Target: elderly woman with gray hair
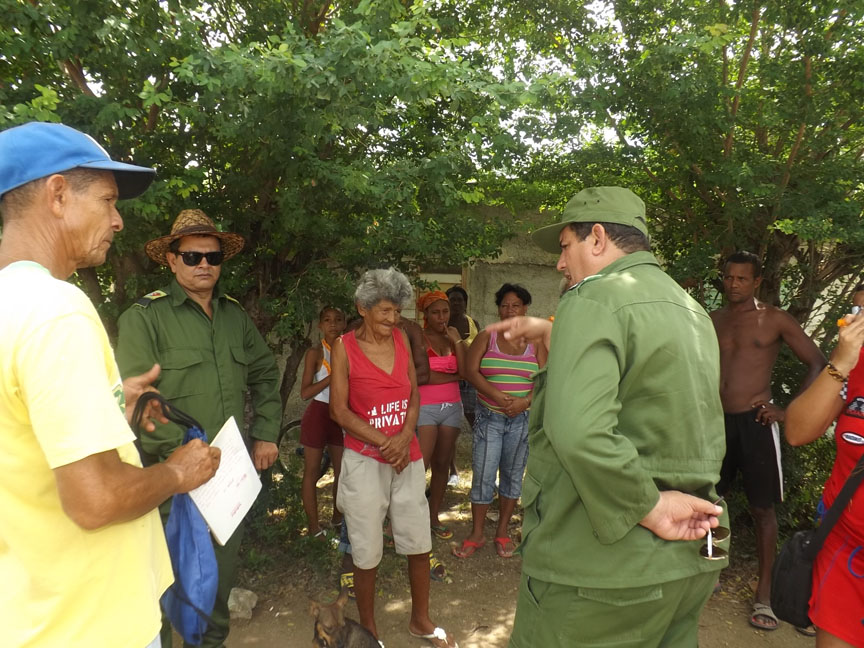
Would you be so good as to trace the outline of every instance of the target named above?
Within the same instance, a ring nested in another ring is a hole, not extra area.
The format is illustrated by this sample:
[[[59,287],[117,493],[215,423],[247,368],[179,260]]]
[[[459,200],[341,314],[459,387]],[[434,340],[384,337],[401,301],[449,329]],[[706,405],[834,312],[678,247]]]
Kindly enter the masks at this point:
[[[412,603],[409,633],[441,648],[459,645],[445,631],[430,620],[429,609],[431,532],[428,504],[425,498],[425,470],[415,430],[419,409],[418,389],[407,337],[397,326],[400,308],[412,298],[413,292],[407,277],[392,268],[365,272],[355,293],[356,308],[363,321],[359,328],[344,335],[332,346],[330,416],[345,430],[345,448],[336,502],[345,517],[353,553],[355,594],[361,623],[377,637],[374,610],[376,572],[383,553],[382,525],[386,515],[390,517],[396,551],[407,556]]]

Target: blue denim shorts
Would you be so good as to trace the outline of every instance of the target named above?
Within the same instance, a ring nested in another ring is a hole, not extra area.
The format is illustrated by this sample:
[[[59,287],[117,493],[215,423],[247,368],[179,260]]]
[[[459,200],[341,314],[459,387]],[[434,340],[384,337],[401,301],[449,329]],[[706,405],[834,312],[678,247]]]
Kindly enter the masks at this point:
[[[472,461],[473,475],[470,496],[471,502],[477,504],[489,504],[493,501],[496,476],[498,474],[498,487],[499,495],[511,499],[517,499],[521,496],[522,482],[528,456],[528,411],[523,412],[512,418],[490,410],[478,402],[473,429],[473,446]]]
[[[340,526],[340,534],[337,549],[341,554],[352,554],[352,550],[347,528],[347,523],[344,517]]]

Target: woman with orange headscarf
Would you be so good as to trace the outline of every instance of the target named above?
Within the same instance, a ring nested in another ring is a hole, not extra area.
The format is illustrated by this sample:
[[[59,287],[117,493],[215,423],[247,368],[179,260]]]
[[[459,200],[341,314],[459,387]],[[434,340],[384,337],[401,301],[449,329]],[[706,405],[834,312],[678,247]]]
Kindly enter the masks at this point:
[[[429,496],[430,523],[432,532],[441,539],[450,539],[454,533],[439,521],[439,513],[449,473],[450,462],[455,443],[461,428],[463,412],[459,384],[459,368],[464,362],[464,350],[458,330],[448,325],[450,316],[449,300],[446,294],[440,291],[433,291],[422,296],[418,304],[425,317],[424,332],[430,366],[430,377],[427,384],[420,386],[420,412],[418,422],[418,433],[421,449],[426,467],[432,466]]]

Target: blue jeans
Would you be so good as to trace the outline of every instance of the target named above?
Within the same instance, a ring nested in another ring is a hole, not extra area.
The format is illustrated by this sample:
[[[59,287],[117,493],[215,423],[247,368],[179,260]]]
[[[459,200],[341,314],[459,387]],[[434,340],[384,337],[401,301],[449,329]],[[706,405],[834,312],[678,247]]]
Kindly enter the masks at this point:
[[[522,482],[528,456],[528,411],[523,412],[512,418],[500,413],[494,412],[477,402],[474,425],[472,462],[473,474],[470,496],[471,502],[475,504],[489,504],[493,500],[496,476],[499,472],[499,495],[511,499],[517,499],[521,496]]]
[[[344,517],[340,526],[340,531],[339,542],[337,546],[338,551],[343,554],[352,554],[352,549],[348,534],[347,525],[347,521]]]

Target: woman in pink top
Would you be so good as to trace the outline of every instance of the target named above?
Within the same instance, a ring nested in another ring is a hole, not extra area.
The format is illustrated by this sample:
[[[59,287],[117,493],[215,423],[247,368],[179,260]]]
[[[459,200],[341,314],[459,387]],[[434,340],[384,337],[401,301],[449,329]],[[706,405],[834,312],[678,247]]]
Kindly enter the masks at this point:
[[[418,415],[419,401],[414,365],[410,360],[407,336],[396,326],[400,309],[413,294],[406,276],[392,269],[366,271],[355,293],[355,304],[363,322],[359,328],[342,336],[332,347],[330,409],[331,416],[346,432],[337,503],[346,520],[354,564],[354,587],[361,624],[377,636],[374,612],[376,572],[383,553],[382,525],[386,515],[390,517],[396,551],[407,556],[412,603],[411,617],[408,627],[410,635],[426,639],[439,648],[457,645],[455,641],[429,619],[429,553],[431,546],[428,506],[425,497],[425,471],[418,441],[414,433]]]
[[[457,329],[449,326],[450,311],[448,297],[442,291],[433,291],[423,296],[418,304],[424,313],[425,323],[424,331],[430,367],[430,376],[427,384],[420,386],[420,411],[418,421],[418,434],[425,467],[431,466],[429,501],[431,530],[437,537],[445,540],[453,537],[453,532],[439,521],[439,513],[450,470],[450,464],[457,437],[461,429],[463,411],[459,386],[459,368],[464,362],[464,347]]]

